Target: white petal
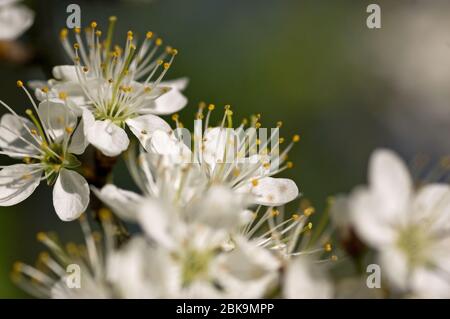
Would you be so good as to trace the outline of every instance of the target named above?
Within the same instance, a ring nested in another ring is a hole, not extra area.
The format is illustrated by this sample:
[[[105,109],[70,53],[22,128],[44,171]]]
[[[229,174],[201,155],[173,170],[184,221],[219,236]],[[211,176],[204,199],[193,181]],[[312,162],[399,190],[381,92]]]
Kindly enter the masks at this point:
[[[193,220],[200,223],[216,229],[223,229],[232,230],[239,226],[240,226],[242,217],[241,212],[243,206],[243,198],[239,194],[235,194],[232,190],[224,186],[212,186],[198,203],[192,207],[190,214]]]
[[[150,114],[142,115],[135,118],[126,120],[126,122],[130,129],[133,133],[139,140],[144,148],[147,150],[149,146],[149,140],[153,133],[157,130],[161,130],[166,132],[170,132],[172,130],[169,124],[161,118],[157,116]]]
[[[122,218],[131,221],[137,221],[137,208],[140,203],[144,198],[139,194],[121,189],[112,184],[106,184],[100,191],[95,188],[93,190],[97,197],[114,210],[114,212]]]
[[[395,241],[396,235],[395,226],[401,223],[401,221],[396,221],[392,222],[390,216],[386,217],[382,212],[384,207],[379,198],[366,189],[361,188],[355,190],[351,195],[349,200],[350,216],[352,223],[359,238],[367,244],[375,248],[383,249],[385,245],[388,245]]]
[[[39,154],[38,150],[31,145],[39,146],[35,140],[28,131],[23,125],[24,123],[30,130],[36,127],[27,119],[22,117],[18,117],[8,113],[3,115],[0,121],[0,146],[4,151],[16,153],[21,153],[33,155]]]
[[[28,198],[34,191],[39,184],[42,173],[42,169],[39,169],[39,165],[33,164],[29,165],[25,164],[17,164],[3,168],[0,172],[0,206],[9,206],[14,205]]]
[[[174,212],[170,211],[164,206],[162,202],[155,200],[148,199],[141,204],[138,210],[138,219],[140,222],[140,224],[147,235],[161,245],[168,247],[173,247],[174,243],[173,239],[170,233],[170,228],[172,223],[170,219],[171,214],[174,214]]]
[[[55,101],[46,100],[40,103],[39,106],[39,114],[47,130],[51,137],[55,142],[59,142],[71,135],[67,130],[74,131],[77,123],[77,118],[75,115],[63,102],[59,103]]]
[[[62,168],[60,172],[53,189],[53,204],[57,214],[62,221],[71,221],[79,217],[87,208],[89,201],[89,187],[85,179],[81,175],[74,171]]]
[[[217,163],[231,163],[235,162],[237,155],[234,151],[237,141],[237,137],[236,133],[233,129],[229,129],[217,127],[215,127],[207,130],[204,136],[203,149],[203,161],[209,165],[211,171],[213,171]]]
[[[388,150],[381,149],[375,151],[371,157],[369,165],[369,182],[371,188],[379,197],[386,213],[399,214],[403,213],[411,198],[412,188],[412,181],[409,173],[403,161],[393,152]]]
[[[0,8],[0,40],[14,40],[20,36],[33,24],[34,20],[34,13],[27,7],[23,5],[6,5]]]
[[[215,273],[219,282],[224,288],[225,292],[232,298],[262,298],[271,289],[278,279],[279,261],[267,250],[257,245],[237,236],[236,241],[236,248],[230,252],[220,255],[217,259],[216,264],[212,273]]]
[[[129,140],[125,131],[121,128],[113,123],[109,120],[101,121],[95,121],[93,115],[89,111],[85,110],[83,113],[83,117],[85,133],[90,144],[91,144],[101,151],[105,155],[111,157],[117,156],[127,149],[129,144]]]
[[[390,286],[398,290],[402,291],[407,289],[410,281],[409,272],[410,269],[408,261],[408,257],[401,251],[394,247],[385,247],[379,254],[380,263],[382,274],[382,280],[386,279]]]
[[[265,177],[257,180],[257,185],[255,186],[250,182],[246,185],[236,190],[239,192],[248,192],[254,196],[253,202],[260,205],[271,206],[278,206],[283,205],[295,199],[299,195],[299,191],[294,181],[289,179],[281,178]]]
[[[332,298],[333,294],[333,288],[326,275],[326,271],[321,267],[315,264],[306,257],[302,256],[291,260],[288,266],[284,280],[283,291],[285,297],[291,299],[321,299]]]
[[[165,163],[164,164],[168,165],[184,163],[189,162],[192,154],[190,150],[183,142],[179,141],[175,138],[173,134],[169,134],[165,131],[157,130],[153,134],[147,149],[148,152],[164,156]]]
[[[171,114],[177,112],[182,109],[187,105],[188,100],[178,89],[174,88],[169,88],[170,90],[162,95],[156,99],[146,99],[146,105],[139,111],[143,114],[149,113],[159,115],[164,115]]]
[[[79,155],[84,153],[85,150],[89,143],[85,135],[84,126],[84,121],[80,121],[77,127],[73,133],[72,136],[70,144],[68,148],[68,152],[70,153]]]
[[[76,69],[76,66],[72,65],[58,65],[60,66],[55,66],[52,71],[54,78],[58,80],[65,81],[70,81],[77,82],[78,80]]]
[[[446,184],[429,184],[420,189],[414,198],[413,204],[412,218],[416,223],[433,221],[442,223],[441,225],[435,225],[435,227],[444,226],[443,223],[450,227],[450,187]]]

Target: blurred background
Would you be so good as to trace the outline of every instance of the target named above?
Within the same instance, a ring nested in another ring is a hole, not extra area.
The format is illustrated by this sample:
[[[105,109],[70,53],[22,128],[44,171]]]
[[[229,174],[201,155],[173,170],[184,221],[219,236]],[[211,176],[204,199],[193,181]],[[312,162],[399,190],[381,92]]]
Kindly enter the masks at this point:
[[[118,16],[116,40],[122,43],[128,29],[142,35],[147,31],[155,31],[180,52],[166,79],[188,76],[191,81],[185,93],[190,101],[188,107],[179,114],[186,126],[192,126],[193,116],[200,101],[220,105],[231,104],[238,118],[261,112],[263,126],[272,128],[279,119],[284,123],[280,134],[288,139],[297,132],[302,138],[289,155],[296,166],[284,174],[297,182],[301,191],[320,211],[325,208],[327,196],[348,191],[355,185],[365,181],[367,161],[373,149],[380,147],[391,147],[411,162],[418,154],[426,154],[431,166],[450,151],[450,1],[418,0],[376,1],[381,6],[382,29],[367,29],[367,6],[375,1],[298,0],[294,1],[272,0],[245,1],[231,0],[178,0],[90,1],[32,0],[22,2],[35,12],[34,25],[18,39],[0,41],[0,99],[22,112],[29,104],[23,92],[16,88],[16,80],[48,79],[52,65],[68,63],[59,43],[59,30],[65,26],[67,4],[74,3],[80,4],[83,27],[95,19],[104,30],[110,15]],[[9,273],[15,260],[31,263],[43,248],[34,240],[38,231],[56,230],[64,239],[79,237],[78,223],[63,223],[56,217],[51,202],[51,189],[43,185],[28,199],[16,207],[0,207],[0,297],[7,298],[26,296],[10,282]],[[121,186],[133,188],[124,165],[120,163],[115,172],[115,178]],[[12,162],[2,156],[1,164]]]

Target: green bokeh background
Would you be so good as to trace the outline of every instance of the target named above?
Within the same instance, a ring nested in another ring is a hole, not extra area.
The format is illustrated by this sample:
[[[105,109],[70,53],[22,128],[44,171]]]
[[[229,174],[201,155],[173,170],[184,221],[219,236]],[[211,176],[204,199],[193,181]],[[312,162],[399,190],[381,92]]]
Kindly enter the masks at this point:
[[[302,134],[302,140],[289,155],[296,166],[283,174],[297,181],[302,193],[322,211],[329,195],[348,191],[355,185],[364,181],[367,159],[374,148],[384,146],[394,148],[407,158],[418,152],[427,152],[437,156],[448,150],[415,149],[414,139],[399,141],[385,124],[392,93],[388,80],[380,76],[376,69],[381,67],[371,51],[371,44],[398,28],[396,14],[405,8],[415,5],[418,1],[376,1],[381,5],[383,26],[381,30],[369,30],[366,26],[366,6],[373,1],[322,0],[297,1],[269,0],[249,1],[227,0],[189,0],[119,1],[39,1],[26,1],[36,12],[36,24],[21,40],[31,46],[40,57],[36,62],[20,65],[0,61],[0,98],[19,111],[29,106],[26,97],[15,86],[15,80],[45,79],[49,73],[49,66],[66,62],[58,40],[59,29],[65,25],[67,4],[76,2],[81,5],[83,26],[94,19],[102,26],[106,25],[108,16],[115,15],[119,18],[117,40],[123,41],[128,28],[142,35],[149,30],[157,32],[166,42],[178,48],[180,53],[166,78],[189,77],[190,83],[185,93],[189,99],[189,105],[179,115],[187,126],[191,125],[198,102],[204,101],[218,105],[231,104],[237,119],[256,113],[261,113],[263,127],[273,127],[279,119],[285,123],[280,133],[287,138],[297,133]],[[32,262],[42,248],[35,240],[36,232],[43,230],[56,230],[65,238],[78,237],[79,231],[77,222],[69,224],[59,221],[51,206],[51,190],[42,184],[29,199],[19,205],[0,209],[0,297],[20,297],[25,296],[9,282],[9,273],[14,260]],[[116,179],[121,185],[131,186],[125,168],[122,164],[116,170]],[[395,52],[390,52],[392,59],[396,59]],[[414,122],[410,130],[414,133]]]

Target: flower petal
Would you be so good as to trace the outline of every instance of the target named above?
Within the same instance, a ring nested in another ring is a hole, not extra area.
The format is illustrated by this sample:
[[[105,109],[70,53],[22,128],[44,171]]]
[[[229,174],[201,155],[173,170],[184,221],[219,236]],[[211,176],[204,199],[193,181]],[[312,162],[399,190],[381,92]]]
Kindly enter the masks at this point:
[[[48,131],[51,137],[55,142],[59,142],[66,138],[68,138],[73,130],[75,129],[77,122],[77,117],[63,102],[59,102],[48,100],[39,103],[39,115]]]
[[[147,150],[150,137],[151,137],[153,133],[157,130],[161,130],[166,132],[170,132],[172,130],[169,124],[161,118],[155,115],[149,114],[145,114],[147,115],[142,115],[135,118],[126,120],[126,122],[130,129],[133,133],[139,140],[144,148]]]
[[[378,196],[384,208],[383,211],[387,214],[402,214],[409,203],[412,193],[412,181],[408,170],[403,162],[394,152],[383,149],[375,151],[371,157],[369,165],[369,179],[370,187]]]
[[[151,98],[146,99],[146,104],[141,110],[140,108],[140,113],[145,114],[149,113],[159,115],[164,115],[171,114],[177,112],[182,109],[186,106],[188,101],[186,97],[177,89],[168,87],[168,91],[155,99]]]
[[[89,144],[89,143],[85,135],[84,128],[84,121],[80,121],[72,136],[70,144],[68,148],[68,152],[74,154],[78,155],[83,154],[86,148]]]
[[[0,40],[14,40],[20,36],[33,24],[34,20],[34,14],[32,10],[25,6],[20,4],[18,5],[6,5],[0,9]]]
[[[89,201],[89,193],[90,195],[89,187],[85,179],[81,175],[74,171],[62,168],[60,172],[53,189],[53,204],[57,214],[62,221],[71,221],[79,217],[87,208]]]
[[[42,174],[42,170],[38,164],[16,164],[3,168],[0,172],[0,206],[12,206],[28,198],[34,191],[40,182],[40,178]]]
[[[295,182],[289,179],[281,178],[265,177],[255,181],[257,181],[256,185],[249,183],[239,188],[235,191],[242,192],[247,192],[253,195],[253,203],[266,206],[278,206],[283,205],[295,199],[299,195],[299,191]]]
[[[333,294],[333,287],[325,274],[326,274],[325,270],[315,264],[305,256],[300,256],[290,262],[284,279],[283,292],[284,296],[289,299],[319,299],[332,298]]]
[[[167,209],[162,202],[156,200],[148,199],[141,204],[138,210],[138,219],[143,229],[148,236],[160,244],[166,247],[172,247],[175,243],[171,235],[170,228],[172,224],[170,218],[170,217],[173,212],[167,211]]]
[[[109,120],[101,121],[95,121],[91,112],[86,109],[83,113],[83,117],[85,133],[89,142],[98,149],[105,155],[111,157],[117,156],[127,149],[129,144],[129,140],[125,131],[121,128],[113,123]]]
[[[27,118],[19,117],[8,113],[3,115],[0,121],[0,147],[5,151],[15,153],[22,153],[26,154],[33,155],[39,154],[38,150],[31,145],[39,146],[36,141],[24,126],[25,124],[30,130],[36,128]]]
[[[65,81],[70,81],[77,82],[78,80],[76,69],[76,66],[72,65],[58,65],[60,66],[55,66],[52,71],[54,78],[58,80]]]
[[[112,184],[106,184],[100,191],[94,187],[93,190],[97,197],[114,210],[114,212],[124,219],[131,221],[136,221],[137,217],[137,208],[139,204],[143,197],[139,194],[121,189]]]

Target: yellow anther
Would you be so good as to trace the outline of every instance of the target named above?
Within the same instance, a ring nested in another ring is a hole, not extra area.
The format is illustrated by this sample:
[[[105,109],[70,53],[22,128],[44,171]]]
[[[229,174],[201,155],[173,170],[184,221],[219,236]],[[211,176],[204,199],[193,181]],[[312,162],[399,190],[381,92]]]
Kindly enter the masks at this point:
[[[157,63],[159,65],[161,65],[165,62],[162,60],[158,60]]]
[[[76,34],[80,34],[81,32],[81,28],[77,27],[74,29],[74,31]]]
[[[288,169],[293,168],[294,165],[293,162],[290,161],[286,163],[286,166]]]
[[[301,217],[297,214],[293,214],[292,217],[293,220],[296,221]]]
[[[236,177],[240,175],[240,170],[237,168],[236,167],[233,171],[233,176]]]
[[[157,38],[155,42],[156,47],[157,46],[161,46],[163,42],[164,41],[160,38]]]
[[[331,252],[332,250],[332,245],[330,243],[326,243],[324,246],[324,250],[327,252]]]
[[[20,80],[19,79],[16,83],[19,88],[22,88],[24,85],[22,81]]]
[[[65,131],[69,134],[73,133],[73,128],[71,127],[67,127],[66,126]]]
[[[23,162],[27,164],[31,163],[31,158],[29,157],[24,157],[23,160]]]
[[[38,257],[39,260],[43,262],[45,262],[49,260],[50,258],[50,256],[48,252],[41,252]]]
[[[80,47],[80,45],[78,43],[74,43],[73,45],[74,49],[78,50]]]
[[[259,182],[258,183],[258,179],[253,179],[251,182],[253,187],[254,187],[258,186]]]
[[[153,32],[149,31],[146,33],[146,38],[149,39],[151,39],[153,36]]]
[[[179,119],[179,115],[177,114],[173,114],[171,118],[172,118],[173,121],[177,121]]]
[[[17,272],[21,272],[22,269],[24,264],[21,262],[18,261],[14,263],[13,266],[13,271],[17,273]]]
[[[233,111],[229,109],[225,111],[225,114],[228,116],[232,116],[233,115]]]
[[[66,39],[68,34],[68,30],[66,28],[62,28],[64,29],[61,29],[60,33],[60,37],[62,40]]]
[[[178,50],[176,49],[172,49],[171,52],[172,55],[174,56],[178,54]]]
[[[261,123],[260,122],[256,122],[258,123],[255,123],[255,128],[257,128],[257,129],[261,127]]]
[[[307,225],[307,229],[310,230],[311,230],[313,226],[312,222],[309,222]]]
[[[299,142],[300,140],[300,135],[297,134],[293,136],[292,141],[295,142]]]
[[[112,216],[112,214],[110,210],[106,208],[101,208],[98,213],[100,219],[104,221],[108,221],[111,220]]]
[[[282,136],[280,139],[279,137],[279,144],[283,144],[285,140]]]
[[[36,236],[37,240],[41,242],[46,240],[48,238],[47,234],[46,234],[43,232],[38,232]]]
[[[336,255],[332,255],[331,258],[332,261],[337,261],[338,260],[338,256]]]
[[[37,135],[38,134],[36,130],[37,129],[30,129],[30,131],[33,135]]]
[[[110,16],[109,19],[110,22],[114,22],[117,21],[117,17],[115,16]]]
[[[44,93],[48,93],[49,92],[49,88],[48,87],[45,87],[41,88],[41,91]]]
[[[276,209],[272,209],[271,213],[272,217],[275,217],[279,215],[281,213]]]
[[[263,166],[264,169],[269,169],[271,165],[269,164],[271,163],[264,163]]]
[[[63,91],[58,93],[58,97],[62,100],[63,100],[67,99],[67,95],[68,96],[66,92]]]
[[[97,37],[100,37],[102,34],[103,33],[99,30],[97,30],[95,34],[96,34]]]
[[[86,67],[83,67],[83,70],[86,74],[89,70],[88,67],[84,66]]]
[[[163,67],[165,67],[163,68],[167,70],[170,66],[170,63],[166,62],[167,63],[164,63]]]
[[[307,207],[304,211],[304,215],[307,217],[311,216],[315,211],[314,207]]]
[[[92,29],[95,29],[97,26],[97,22],[93,21],[93,23],[92,21],[90,25]]]
[[[244,125],[247,125],[248,123],[248,121],[245,117],[242,121],[243,126]]]
[[[213,111],[215,109],[215,105],[213,104],[209,104],[208,106],[208,110],[211,111]]]
[[[130,29],[127,33],[128,38],[129,37],[132,37],[133,35],[133,33]]]
[[[281,128],[283,124],[283,122],[282,121],[278,121],[276,125],[278,127],[276,128]]]

